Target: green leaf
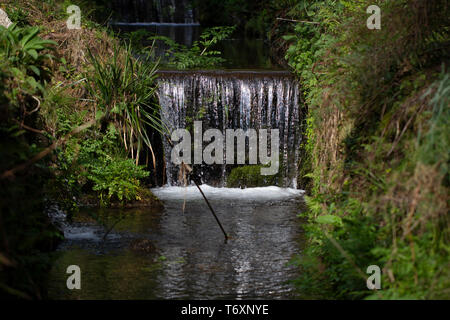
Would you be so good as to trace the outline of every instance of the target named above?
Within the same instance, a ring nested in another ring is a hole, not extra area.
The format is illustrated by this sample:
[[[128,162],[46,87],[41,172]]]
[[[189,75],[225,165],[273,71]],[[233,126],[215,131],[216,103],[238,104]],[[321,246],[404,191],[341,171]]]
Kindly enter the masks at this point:
[[[14,76],[17,78],[23,75],[23,72],[19,69],[15,67],[14,67],[12,68],[11,69],[11,70]]]
[[[20,45],[23,47],[25,47],[29,40],[36,36],[38,34],[39,30],[38,26],[30,29],[30,33],[26,36],[20,41]]]
[[[297,37],[294,35],[285,35],[281,37],[286,41],[291,41],[296,39]]]
[[[40,74],[40,69],[33,65],[30,65],[29,68],[38,76],[40,76],[41,72]]]
[[[340,217],[332,215],[325,215],[317,217],[316,221],[320,224],[328,224],[336,226],[341,226],[343,225],[342,220]]]

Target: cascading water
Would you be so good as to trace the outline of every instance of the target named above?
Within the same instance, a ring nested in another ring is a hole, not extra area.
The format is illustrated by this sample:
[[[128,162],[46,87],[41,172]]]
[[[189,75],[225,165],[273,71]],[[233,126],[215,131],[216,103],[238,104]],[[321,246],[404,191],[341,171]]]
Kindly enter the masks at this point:
[[[301,132],[301,117],[299,105],[299,89],[297,83],[288,72],[215,71],[189,72],[179,72],[167,71],[159,74],[159,99],[162,117],[170,132],[178,128],[191,129],[193,120],[202,120],[203,131],[210,129],[218,129],[223,132],[227,129],[241,129],[245,131],[249,129],[279,129],[280,159],[278,186],[297,188],[297,165],[300,156]],[[218,186],[226,186],[227,175],[234,166],[224,165],[195,165],[194,170],[201,176],[202,182]],[[167,181],[167,185],[177,185],[181,183],[178,179],[179,167],[173,164],[171,160],[171,153],[172,147],[165,140],[164,149]]]

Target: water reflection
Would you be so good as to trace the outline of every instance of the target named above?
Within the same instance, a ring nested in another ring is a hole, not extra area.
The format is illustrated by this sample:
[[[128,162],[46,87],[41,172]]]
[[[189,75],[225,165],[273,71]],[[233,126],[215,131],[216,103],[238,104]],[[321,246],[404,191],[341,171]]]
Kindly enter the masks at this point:
[[[99,215],[107,225],[121,214],[125,215],[105,242],[97,239],[75,238],[66,240],[59,249],[60,257],[51,274],[50,297],[54,299],[252,299],[294,298],[293,288],[287,281],[296,278],[298,270],[287,264],[292,257],[300,252],[299,240],[301,233],[296,216],[299,211],[300,201],[247,201],[240,199],[210,200],[231,238],[228,242],[224,243],[222,234],[203,201],[196,199],[187,199],[185,213],[182,212],[183,199],[165,201],[166,209],[159,213],[142,211],[103,211]],[[69,291],[65,287],[66,276],[65,269],[69,264],[80,265],[82,272],[82,290]],[[100,229],[93,223],[82,219],[76,223],[83,233],[91,228]],[[151,249],[142,248],[150,243]]]

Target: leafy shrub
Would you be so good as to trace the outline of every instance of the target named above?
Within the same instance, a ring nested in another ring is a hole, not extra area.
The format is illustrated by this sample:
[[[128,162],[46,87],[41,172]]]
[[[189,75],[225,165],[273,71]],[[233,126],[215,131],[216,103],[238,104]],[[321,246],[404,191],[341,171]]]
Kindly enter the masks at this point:
[[[22,2],[10,0],[6,6],[13,19],[23,25],[28,23],[43,25],[42,29],[50,31],[46,36],[62,41],[56,48],[53,41],[42,39],[39,35],[40,27],[11,25],[8,29],[0,26],[0,237],[5,241],[0,241],[0,297],[36,299],[46,299],[45,284],[47,274],[52,262],[52,255],[48,252],[55,249],[57,241],[64,236],[53,227],[47,214],[48,205],[57,203],[62,210],[76,209],[75,200],[87,195],[98,195],[104,204],[114,201],[125,202],[152,195],[141,191],[141,180],[149,175],[144,168],[137,165],[140,145],[135,137],[149,127],[158,125],[148,115],[159,114],[153,103],[154,81],[154,64],[141,64],[122,49],[117,49],[116,66],[108,51],[117,41],[103,32],[100,43],[96,43],[95,66],[88,70],[87,64],[78,62],[83,61],[87,43],[93,39],[99,40],[97,31],[84,29],[82,33],[65,33],[65,9],[71,1],[48,0],[44,1],[30,0],[26,1],[33,9],[33,19],[25,16]],[[123,137],[114,126],[127,129],[127,135],[134,130],[134,137],[125,149],[119,144]],[[118,90],[106,91],[102,76],[109,82],[105,85]],[[49,156],[39,160],[36,156],[50,151]],[[80,85],[84,80],[89,84],[88,91]],[[127,151],[134,153],[134,160],[128,158]],[[99,121],[87,129],[96,116]],[[79,45],[75,54],[71,49]],[[110,92],[113,99],[107,100]],[[78,129],[84,124],[84,130]],[[77,42],[72,46],[67,44]]]
[[[188,47],[177,43],[168,37],[160,36],[151,37],[152,40],[160,40],[170,48],[165,52],[168,59],[168,66],[174,67],[177,69],[190,69],[203,67],[205,68],[218,66],[226,60],[220,57],[221,51],[211,50],[215,44],[226,39],[232,34],[236,27],[229,27],[223,26],[221,27],[214,27],[206,30],[200,35],[200,40],[193,43],[192,47],[188,48]]]

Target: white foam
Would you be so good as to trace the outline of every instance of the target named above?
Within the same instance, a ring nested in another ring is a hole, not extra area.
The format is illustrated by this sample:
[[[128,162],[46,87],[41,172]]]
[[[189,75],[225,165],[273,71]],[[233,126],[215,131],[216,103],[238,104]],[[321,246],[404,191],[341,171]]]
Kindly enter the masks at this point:
[[[304,194],[304,190],[288,188],[281,188],[276,186],[249,188],[244,189],[236,188],[218,188],[203,184],[201,188],[207,198],[214,200],[232,200],[255,201],[259,201],[282,200],[295,198]],[[186,187],[174,186],[167,187],[155,188],[151,190],[156,196],[162,200],[191,200],[202,199],[202,196],[196,186],[188,186]]]

